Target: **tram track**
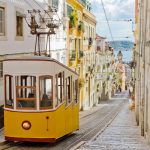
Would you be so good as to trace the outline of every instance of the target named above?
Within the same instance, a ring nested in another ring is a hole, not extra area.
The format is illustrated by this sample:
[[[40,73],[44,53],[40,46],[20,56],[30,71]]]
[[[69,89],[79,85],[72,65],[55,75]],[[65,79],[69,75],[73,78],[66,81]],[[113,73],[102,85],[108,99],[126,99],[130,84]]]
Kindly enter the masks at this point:
[[[70,145],[63,150],[67,150],[71,149],[71,148],[79,143],[83,143],[83,141],[88,141],[92,138],[90,137],[94,137],[96,133],[100,133],[101,132],[113,121],[120,111],[122,107],[120,107],[122,104],[122,102],[119,106],[119,109],[115,110],[112,111],[103,118],[104,119],[100,121],[98,126],[96,128],[92,129],[88,132],[85,134],[80,138]]]
[[[59,141],[54,145],[44,144],[39,144],[35,146],[36,145],[29,144],[27,147],[24,142],[8,143],[8,144],[3,146],[2,149],[0,146],[0,149],[4,150],[8,149],[9,150],[19,150],[23,149],[23,150],[27,149],[31,150],[36,147],[40,149],[41,150],[45,150],[49,149],[54,150],[69,150],[74,148],[77,144],[79,148],[79,146],[85,142],[83,141],[88,141],[90,140],[105,130],[109,124],[113,121],[120,111],[126,101],[125,100],[121,100],[119,103],[118,100],[115,102],[111,102],[113,103],[109,106],[104,107],[95,113],[95,112],[82,118],[81,119],[81,125],[80,130],[68,137]],[[97,118],[98,114],[101,119],[99,120],[97,120]],[[123,94],[118,97],[122,98],[122,96],[126,96]],[[107,113],[108,112],[110,113]]]

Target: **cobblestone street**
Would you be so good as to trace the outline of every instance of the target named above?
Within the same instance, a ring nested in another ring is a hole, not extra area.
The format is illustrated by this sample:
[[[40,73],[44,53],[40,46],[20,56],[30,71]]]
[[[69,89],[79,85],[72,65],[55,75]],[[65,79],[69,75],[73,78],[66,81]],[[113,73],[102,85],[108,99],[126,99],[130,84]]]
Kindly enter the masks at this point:
[[[143,137],[140,134],[140,130],[138,126],[136,124],[134,111],[129,110],[129,103],[127,102],[119,114],[112,123],[108,126],[104,132],[97,136],[98,137],[86,143],[78,148],[78,150],[148,150],[150,149]]]

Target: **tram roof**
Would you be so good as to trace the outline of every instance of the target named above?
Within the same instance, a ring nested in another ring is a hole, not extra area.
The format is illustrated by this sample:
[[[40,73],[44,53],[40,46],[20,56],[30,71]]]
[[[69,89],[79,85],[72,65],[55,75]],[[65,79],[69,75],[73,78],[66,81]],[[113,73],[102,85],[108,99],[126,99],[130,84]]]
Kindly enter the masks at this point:
[[[4,60],[2,61],[49,61],[57,63],[57,64],[62,66],[63,67],[64,67],[77,75],[78,75],[75,71],[65,65],[61,63],[55,59],[49,57],[39,56],[6,56]]]

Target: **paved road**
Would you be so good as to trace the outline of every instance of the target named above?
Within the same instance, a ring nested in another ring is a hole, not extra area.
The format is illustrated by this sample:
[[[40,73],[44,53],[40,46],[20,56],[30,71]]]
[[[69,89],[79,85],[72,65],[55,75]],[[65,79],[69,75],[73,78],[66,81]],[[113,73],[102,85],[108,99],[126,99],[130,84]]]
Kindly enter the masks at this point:
[[[76,149],[81,150],[121,150],[150,150],[150,148],[146,143],[144,139],[140,134],[140,130],[137,126],[136,124],[134,111],[129,110],[129,105],[127,101],[126,102],[123,108],[119,114],[115,119],[106,129],[106,130],[95,139],[93,141],[87,142],[79,148]]]
[[[54,145],[51,145],[46,143],[42,144],[38,143],[21,143],[9,144],[1,146],[0,145],[0,149],[19,150],[35,150],[33,149],[40,150],[69,150],[76,145],[82,142],[83,141],[88,141],[95,136],[98,132],[102,130],[109,124],[111,120],[113,120],[116,115],[118,115],[118,113],[127,101],[127,93],[122,93],[115,95],[115,96],[112,100],[102,102],[99,106],[89,111],[81,112],[80,115],[80,130],[76,132],[70,136],[58,142]]]

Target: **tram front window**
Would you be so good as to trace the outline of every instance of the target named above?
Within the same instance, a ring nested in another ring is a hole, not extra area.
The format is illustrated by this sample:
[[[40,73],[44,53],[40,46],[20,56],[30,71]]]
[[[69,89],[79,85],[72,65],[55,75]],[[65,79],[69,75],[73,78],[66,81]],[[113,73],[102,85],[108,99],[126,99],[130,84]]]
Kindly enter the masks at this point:
[[[52,82],[53,80],[51,76],[41,76],[40,79],[40,108],[43,109],[48,109],[53,108],[53,82]]]
[[[35,109],[36,107],[36,77],[32,76],[17,76],[16,79],[16,99],[17,105],[16,105],[18,109]]]
[[[5,107],[10,108],[12,108],[14,103],[13,87],[13,77],[9,75],[6,75],[5,78]]]

